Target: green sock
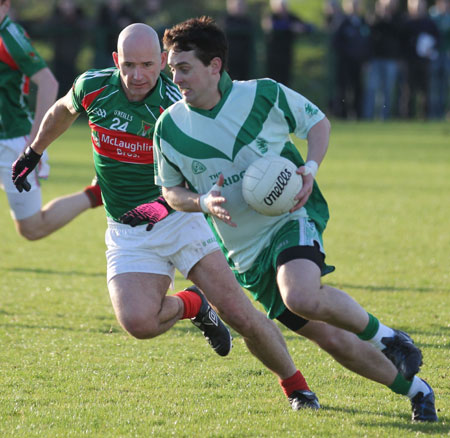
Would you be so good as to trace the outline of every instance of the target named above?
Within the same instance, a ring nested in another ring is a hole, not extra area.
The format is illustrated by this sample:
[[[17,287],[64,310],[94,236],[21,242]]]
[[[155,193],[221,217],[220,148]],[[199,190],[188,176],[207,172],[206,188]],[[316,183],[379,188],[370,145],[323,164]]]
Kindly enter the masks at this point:
[[[392,391],[398,394],[407,395],[411,387],[413,382],[411,381],[406,380],[400,373],[398,373],[394,381],[391,385],[388,386]]]
[[[356,335],[362,340],[366,341],[373,338],[377,332],[379,327],[379,323],[378,319],[369,313],[368,312],[369,320],[367,327],[360,333]]]

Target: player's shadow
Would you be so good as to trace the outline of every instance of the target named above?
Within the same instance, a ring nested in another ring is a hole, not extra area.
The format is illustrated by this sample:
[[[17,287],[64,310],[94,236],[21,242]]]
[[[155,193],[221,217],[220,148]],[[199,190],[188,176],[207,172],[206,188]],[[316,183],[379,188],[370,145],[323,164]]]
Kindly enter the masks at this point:
[[[410,413],[401,413],[396,420],[391,419],[393,416],[392,411],[372,411],[365,409],[360,409],[321,405],[321,411],[341,412],[346,414],[355,415],[373,415],[386,417],[390,420],[385,422],[384,421],[383,426],[395,428],[399,429],[399,431],[410,432],[416,434],[420,433],[444,436],[450,432],[450,427],[448,424],[447,418],[440,416],[438,411],[439,420],[437,423],[421,422],[412,422]],[[363,421],[358,421],[359,424],[367,428],[367,429],[381,426],[379,423]]]
[[[421,293],[440,292],[450,292],[450,289],[439,288],[431,287],[399,287],[383,285],[382,286],[366,285],[360,285],[343,283],[339,283],[327,282],[329,285],[345,291],[347,289],[358,289],[367,291],[372,292],[376,292],[380,291],[385,292],[417,292]]]
[[[96,316],[90,316],[91,319],[99,322],[91,324],[93,326],[78,327],[80,326],[59,325],[55,324],[51,325],[33,324],[16,322],[9,322],[1,323],[0,327],[7,329],[11,329],[44,330],[51,330],[71,332],[99,333],[104,334],[117,334],[122,335],[127,333],[117,324],[114,316],[105,315],[103,316],[98,315]],[[196,337],[199,333],[198,329],[193,325],[186,322],[185,324],[181,323],[177,324],[170,329],[170,333],[178,332],[179,335],[188,335],[191,331]],[[5,311],[6,310],[0,310],[0,315],[12,316],[18,314]],[[239,335],[234,333],[232,338],[236,339]],[[60,315],[60,317],[64,317],[66,315]]]
[[[30,273],[50,275],[67,276],[76,276],[97,277],[106,277],[106,272],[89,272],[73,270],[67,271],[47,269],[37,268],[31,268],[15,267],[17,268],[1,269],[2,270],[6,270],[11,272]]]
[[[12,323],[6,323],[0,324],[0,327],[6,329],[11,329],[15,330],[19,329],[32,330],[40,330],[38,331],[46,330],[55,331],[70,332],[110,334],[121,333],[121,329],[112,325],[113,324],[101,327],[75,327],[59,325],[26,324],[17,322]]]
[[[339,412],[352,415],[359,415],[357,414],[366,415],[380,415],[384,417],[387,417],[392,418],[392,412],[384,411],[372,411],[364,409],[354,408],[349,408],[333,406],[329,406],[321,404],[320,412],[321,411],[330,411]]]
[[[404,436],[408,433],[408,436],[418,436],[420,433],[425,435],[430,434],[434,436],[449,436],[450,428],[446,419],[439,417],[439,421],[435,423],[425,422],[412,422],[412,421],[409,415],[397,421],[390,421],[383,424],[386,427],[390,427],[398,429],[399,436]],[[358,422],[363,426],[370,428],[378,427],[380,426],[366,422]]]

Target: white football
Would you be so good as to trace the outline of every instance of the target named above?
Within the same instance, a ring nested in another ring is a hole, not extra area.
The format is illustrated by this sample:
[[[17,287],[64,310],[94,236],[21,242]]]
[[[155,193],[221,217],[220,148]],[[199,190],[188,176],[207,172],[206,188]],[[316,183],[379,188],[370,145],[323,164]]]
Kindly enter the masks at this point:
[[[296,173],[297,167],[293,162],[281,156],[269,155],[258,159],[251,164],[247,169],[244,175],[242,189],[243,196],[248,205],[260,214],[268,216],[278,216],[287,212],[294,206],[296,202],[293,198],[300,192],[302,185],[302,176]]]

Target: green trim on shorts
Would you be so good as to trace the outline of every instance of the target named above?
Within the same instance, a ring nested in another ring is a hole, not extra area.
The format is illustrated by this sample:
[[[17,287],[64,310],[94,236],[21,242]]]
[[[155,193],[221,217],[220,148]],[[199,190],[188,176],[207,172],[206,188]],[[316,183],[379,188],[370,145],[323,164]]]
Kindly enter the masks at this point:
[[[255,261],[251,269],[243,273],[234,273],[240,285],[248,290],[256,301],[260,302],[266,311],[268,318],[275,319],[286,310],[279,291],[276,279],[277,270],[276,265],[277,258],[281,252],[290,247],[299,246],[300,238],[300,226],[298,220],[292,220],[285,224],[274,237],[270,246],[264,249]],[[308,220],[302,238],[306,238],[306,242],[311,242],[310,245],[313,246],[313,241],[317,240],[322,244],[322,237],[311,220]],[[324,271],[327,271],[327,266],[325,265]],[[324,275],[330,271],[321,273]]]

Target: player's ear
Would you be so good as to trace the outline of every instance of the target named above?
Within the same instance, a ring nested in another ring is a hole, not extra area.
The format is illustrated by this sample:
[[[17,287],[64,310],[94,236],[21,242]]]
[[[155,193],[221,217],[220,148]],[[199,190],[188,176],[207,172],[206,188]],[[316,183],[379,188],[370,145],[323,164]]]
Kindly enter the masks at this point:
[[[166,68],[168,54],[166,53],[168,52],[164,51],[161,54],[161,70],[164,70],[165,66]]]
[[[113,60],[116,67],[119,68],[118,58],[118,54],[117,52],[113,52],[112,55]]]
[[[218,57],[214,57],[210,62],[211,70],[213,74],[220,74],[220,73],[222,66],[222,60]]]

